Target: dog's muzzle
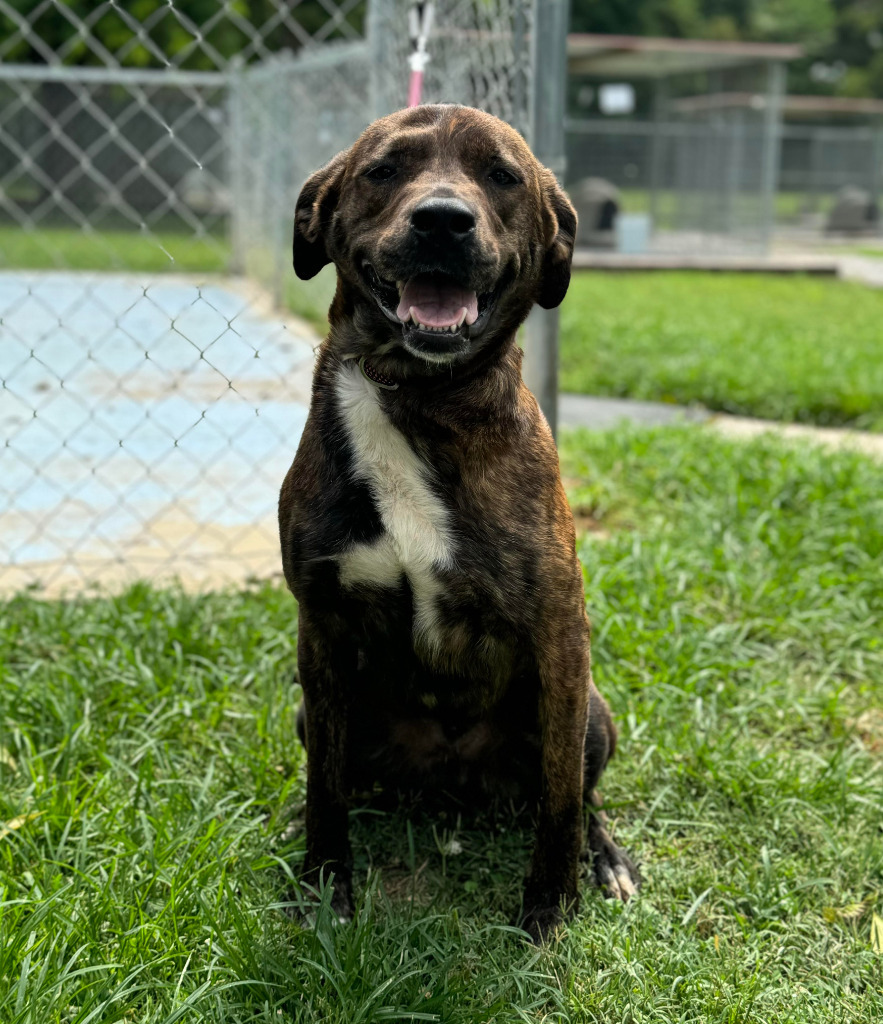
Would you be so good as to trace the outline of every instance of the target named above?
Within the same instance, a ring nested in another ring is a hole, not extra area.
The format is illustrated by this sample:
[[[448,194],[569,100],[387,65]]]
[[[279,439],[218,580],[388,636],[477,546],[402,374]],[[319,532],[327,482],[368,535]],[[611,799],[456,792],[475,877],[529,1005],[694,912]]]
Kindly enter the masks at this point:
[[[388,319],[401,327],[403,347],[413,354],[434,361],[445,362],[466,351],[470,341],[481,333],[500,288],[479,294],[471,284],[482,261],[477,255],[476,216],[466,203],[455,197],[430,196],[420,201],[411,211],[400,251],[379,261],[387,268],[398,268],[395,281],[384,278],[368,260],[363,265],[364,276],[376,301]]]
[[[436,271],[420,272],[405,280],[390,282],[380,277],[370,263],[364,263],[363,270],[372,294],[381,310],[389,320],[401,327],[404,347],[413,354],[435,361],[445,361],[468,350],[470,340],[478,336],[485,325],[502,286],[482,294],[458,282],[448,274]]]

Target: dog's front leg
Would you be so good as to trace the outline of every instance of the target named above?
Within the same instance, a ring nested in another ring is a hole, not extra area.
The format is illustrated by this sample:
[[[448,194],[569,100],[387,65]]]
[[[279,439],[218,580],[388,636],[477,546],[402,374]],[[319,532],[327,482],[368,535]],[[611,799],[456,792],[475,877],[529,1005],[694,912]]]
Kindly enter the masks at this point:
[[[298,644],[298,665],[306,712],[307,767],[305,880],[314,885],[334,875],[332,906],[339,919],[348,920],[352,915],[352,867],[348,831],[347,752],[349,708],[349,695],[357,654],[352,638],[336,635],[314,624],[301,605]]]
[[[542,658],[540,662],[540,724],[542,751],[542,789],[537,821],[535,846],[525,885],[523,926],[536,942],[544,939],[563,919],[563,913],[574,914],[579,906],[579,862],[582,844],[583,769],[588,697],[584,681],[589,674],[588,652],[573,655]]]

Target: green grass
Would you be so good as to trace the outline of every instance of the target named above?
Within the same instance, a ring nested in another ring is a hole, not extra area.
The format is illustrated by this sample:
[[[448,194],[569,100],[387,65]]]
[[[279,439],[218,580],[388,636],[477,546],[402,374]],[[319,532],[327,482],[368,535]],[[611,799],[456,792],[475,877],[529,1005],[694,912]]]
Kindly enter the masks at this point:
[[[623,274],[576,274],[562,310],[561,359],[562,390],[706,406],[713,410],[777,420],[883,430],[883,291],[836,280],[801,277],[685,273]]]
[[[301,281],[294,276],[293,272],[286,278],[284,300],[286,307],[310,323],[320,336],[324,337],[328,330],[328,311],[335,293],[337,279],[335,266],[328,264],[316,277],[309,281]]]
[[[227,240],[213,237],[196,238],[184,232],[160,232],[147,236],[125,230],[84,233],[67,228],[49,228],[31,232],[8,226],[0,226],[0,269],[64,269],[110,271],[183,272],[223,273],[228,269],[230,254]]]
[[[706,210],[706,220],[716,216],[720,218],[718,228],[726,222],[723,213],[726,199],[723,193],[714,189],[707,193],[694,189],[686,193],[680,190],[661,188],[656,192],[656,227],[665,230],[683,230],[683,209],[688,208]],[[815,198],[800,192],[780,192],[776,194],[774,205],[776,218],[779,226],[802,220],[807,212],[818,214],[827,212],[834,200],[829,196]],[[735,192],[730,197],[731,226],[735,230],[744,229],[746,224],[757,223],[761,213],[761,203],[758,192]],[[624,213],[649,213],[652,207],[650,189],[619,184],[621,208]],[[739,224],[738,213],[744,214],[744,222]],[[564,187],[568,189],[576,182],[571,182]]]
[[[454,1024],[497,1022],[863,1022],[883,1020],[883,954],[871,946],[872,915],[883,915],[883,509],[879,466],[851,454],[829,454],[764,440],[742,447],[706,433],[677,430],[574,435],[564,440],[563,459],[577,513],[606,531],[581,538],[598,682],[620,720],[621,744],[603,787],[618,837],[642,864],[646,888],[625,908],[586,888],[581,917],[546,949],[534,949],[510,928],[531,838],[517,819],[481,823],[355,810],[352,819],[360,909],[352,925],[334,927],[324,904],[311,930],[281,911],[302,856],[303,755],[294,736],[296,611],[291,596],[270,586],[200,597],[139,586],[118,597],[88,596],[57,603],[25,594],[0,606],[0,847],[0,1021],[9,1024],[434,1020]]]

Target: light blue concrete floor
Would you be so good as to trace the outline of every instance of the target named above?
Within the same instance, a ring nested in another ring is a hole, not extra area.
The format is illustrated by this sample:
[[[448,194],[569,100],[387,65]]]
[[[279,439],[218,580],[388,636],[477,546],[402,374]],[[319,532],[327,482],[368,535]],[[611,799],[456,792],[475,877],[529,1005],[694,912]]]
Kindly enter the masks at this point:
[[[98,274],[3,272],[0,281],[0,587],[5,573],[27,567],[31,578],[50,577],[76,582],[77,566],[108,560],[121,565],[131,552],[150,549],[150,529],[164,537],[171,521],[191,523],[183,532],[194,535],[199,524],[225,529],[272,523],[279,485],[291,460],[306,417],[306,387],[313,356],[313,339],[270,316],[259,315],[232,282],[198,284],[185,279]],[[177,543],[166,538],[154,546],[157,560],[174,561]]]

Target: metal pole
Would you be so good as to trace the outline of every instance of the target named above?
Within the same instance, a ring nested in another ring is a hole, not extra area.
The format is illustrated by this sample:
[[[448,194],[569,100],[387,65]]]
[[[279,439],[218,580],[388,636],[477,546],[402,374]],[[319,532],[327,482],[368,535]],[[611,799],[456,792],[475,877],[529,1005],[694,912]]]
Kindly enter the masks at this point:
[[[878,120],[873,126],[873,137],[871,149],[871,161],[870,186],[871,198],[875,208],[879,209],[881,190],[883,183],[883,122]]]
[[[742,207],[741,196],[744,155],[744,116],[742,111],[735,110],[727,121],[729,131],[725,152],[728,159],[724,169],[724,179],[726,183],[725,221],[723,225],[723,231],[728,236],[737,235],[742,218]]]
[[[274,139],[290,140],[291,132],[288,123],[291,106],[289,94],[290,76],[289,70],[292,54],[288,51],[281,51],[276,56],[276,68],[270,100],[270,124]],[[271,228],[273,272],[272,292],[275,305],[280,308],[283,304],[285,285],[291,271],[290,248],[290,226],[286,217],[273,217],[270,222]],[[271,194],[286,201],[288,197],[285,184],[288,161],[285,144],[278,144],[273,147],[273,157],[271,163],[272,185]]]
[[[403,62],[399,64],[395,50],[395,41],[401,33],[396,21],[396,6],[394,0],[369,0],[366,24],[366,33],[370,56],[370,99],[372,110],[372,119],[380,118],[404,106],[407,84],[407,65]]]
[[[246,195],[245,152],[244,130],[245,120],[243,79],[244,75],[242,58],[237,55],[232,59],[227,81],[228,132],[225,141],[225,156],[231,199],[228,227],[231,249],[230,271],[239,275],[245,273],[245,239],[247,235],[245,219],[248,200]]]
[[[533,89],[531,119],[531,144],[537,158],[563,180],[565,167],[564,122],[566,103],[566,46],[569,15],[569,0],[535,0],[532,49]],[[525,325],[525,348],[524,379],[536,397],[554,436],[557,432],[558,379],[558,343],[559,309],[545,310],[535,306]]]
[[[782,116],[786,85],[786,71],[784,63],[777,61],[767,64],[767,79],[766,102],[764,110],[763,139],[763,156],[761,190],[762,212],[761,239],[763,250],[768,251],[775,226],[775,211],[781,150]]]
[[[656,232],[660,229],[660,191],[662,187],[664,159],[667,152],[667,137],[669,114],[669,81],[667,77],[659,76],[654,80],[653,113],[650,160],[650,180],[649,213],[651,221],[651,231]]]

